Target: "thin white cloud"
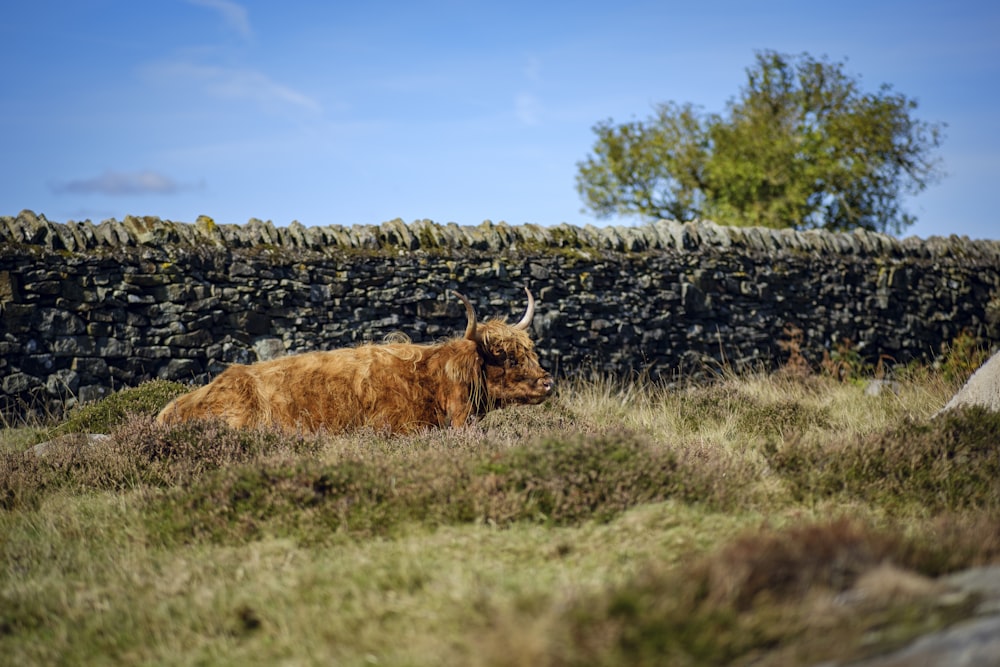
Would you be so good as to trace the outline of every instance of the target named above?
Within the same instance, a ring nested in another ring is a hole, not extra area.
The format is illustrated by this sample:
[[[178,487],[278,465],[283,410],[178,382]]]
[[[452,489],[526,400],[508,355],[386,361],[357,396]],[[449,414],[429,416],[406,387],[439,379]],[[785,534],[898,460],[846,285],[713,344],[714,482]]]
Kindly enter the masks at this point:
[[[185,190],[196,189],[201,186],[182,185],[165,175],[151,170],[124,172],[107,170],[96,177],[77,179],[54,184],[51,188],[58,194],[97,194],[111,196],[128,196],[154,194],[159,195],[173,195]]]
[[[314,113],[321,113],[322,107],[318,101],[255,70],[244,68],[234,68],[185,62],[156,63],[143,69],[154,81],[187,84],[193,82],[197,84],[205,94],[217,98],[233,100],[248,100],[270,110],[291,107]]]
[[[542,105],[537,95],[528,90],[537,90],[542,79],[541,72],[542,67],[540,58],[529,54],[522,68],[521,73],[527,83],[526,90],[522,90],[515,94],[514,101],[514,112],[518,121],[527,126],[539,125],[542,120]]]
[[[523,68],[523,76],[529,81],[536,84],[541,82],[541,72],[542,68],[541,61],[537,56],[529,56],[526,61]]]
[[[227,26],[245,39],[252,39],[253,33],[247,9],[241,5],[230,0],[187,0],[190,4],[210,9],[219,13]]]
[[[541,120],[541,105],[537,97],[530,93],[524,92],[520,92],[515,97],[514,103],[515,109],[515,115],[520,122],[526,125],[532,126],[540,124]]]

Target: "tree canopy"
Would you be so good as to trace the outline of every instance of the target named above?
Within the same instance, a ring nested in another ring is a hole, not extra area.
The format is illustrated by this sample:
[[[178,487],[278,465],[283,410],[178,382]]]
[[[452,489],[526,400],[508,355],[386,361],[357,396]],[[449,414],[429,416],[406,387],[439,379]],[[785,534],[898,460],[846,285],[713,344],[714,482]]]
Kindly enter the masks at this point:
[[[940,160],[933,155],[942,140],[944,124],[919,121],[912,116],[918,103],[884,84],[874,93],[862,91],[858,78],[845,73],[844,64],[804,54],[793,57],[766,50],[757,54],[738,97],[729,101],[723,114],[709,114],[690,104],[662,103],[648,120],[616,124],[610,119],[593,127],[597,139],[592,154],[578,164],[577,187],[588,208],[603,218],[614,214],[683,221],[706,219],[727,225],[843,231],[858,228],[897,234],[916,220],[902,206],[903,195],[918,193],[940,178]]]

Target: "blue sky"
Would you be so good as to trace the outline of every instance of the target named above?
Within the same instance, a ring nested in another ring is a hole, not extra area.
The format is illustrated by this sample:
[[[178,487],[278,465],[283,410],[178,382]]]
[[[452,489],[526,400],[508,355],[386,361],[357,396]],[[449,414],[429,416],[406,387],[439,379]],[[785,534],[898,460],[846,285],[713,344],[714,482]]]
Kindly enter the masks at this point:
[[[947,177],[906,203],[919,220],[904,235],[959,235],[1000,240],[1000,223],[994,201],[1000,167],[1000,3],[957,1],[700,2],[354,2],[223,0],[36,0],[7,3],[0,15],[0,214],[13,215],[26,207],[58,221],[146,215],[187,222],[204,213],[221,223],[243,223],[253,216],[283,226],[296,219],[307,225],[377,223],[395,218],[477,224],[486,219],[515,223],[632,224],[634,219],[598,219],[586,212],[575,186],[576,164],[591,152],[596,121],[645,119],[659,101],[691,102],[715,113],[738,93],[756,51],[804,52],[844,62],[871,92],[884,82],[919,102],[916,118],[949,124],[940,154]]]

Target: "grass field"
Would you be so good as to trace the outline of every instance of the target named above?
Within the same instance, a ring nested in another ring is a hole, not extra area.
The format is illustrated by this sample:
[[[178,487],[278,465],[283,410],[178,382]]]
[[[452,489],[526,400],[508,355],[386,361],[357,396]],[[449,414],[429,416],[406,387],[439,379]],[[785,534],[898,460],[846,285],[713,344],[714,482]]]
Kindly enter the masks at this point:
[[[971,566],[1000,561],[1000,415],[973,409],[930,419],[963,381],[945,367],[897,372],[898,392],[865,395],[865,383],[816,374],[719,375],[715,382],[686,388],[600,379],[565,383],[545,406],[497,411],[475,427],[391,439],[375,433],[317,437],[234,431],[210,422],[163,429],[151,417],[181,387],[158,381],[114,395],[55,424],[19,425],[0,432],[0,663],[15,665],[157,664],[268,665],[799,665],[854,658],[883,651],[971,614],[973,599],[941,597],[936,577]],[[75,445],[71,433],[111,432],[110,441]],[[36,456],[29,448],[60,434],[66,442]]]

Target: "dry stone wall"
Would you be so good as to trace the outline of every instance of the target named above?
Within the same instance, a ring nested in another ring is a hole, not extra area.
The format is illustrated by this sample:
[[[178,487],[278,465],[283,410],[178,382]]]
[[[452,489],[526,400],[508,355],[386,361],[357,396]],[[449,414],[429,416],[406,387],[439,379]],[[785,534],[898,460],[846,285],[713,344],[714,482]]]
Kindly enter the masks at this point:
[[[942,346],[964,330],[986,346],[1000,343],[1000,242],[960,238],[904,239],[864,232],[840,234],[727,228],[708,223],[658,223],[634,227],[513,226],[487,222],[473,228],[425,221],[349,227],[279,227],[255,219],[244,225],[219,225],[204,216],[193,224],[130,216],[122,221],[56,223],[28,211],[0,219],[0,411],[9,416],[34,411],[56,412],[155,377],[202,384],[231,363],[378,340],[398,330],[420,343],[454,335],[464,330],[464,310],[446,290],[458,289],[474,301],[480,316],[521,316],[527,285],[539,299],[533,330],[543,364],[558,374],[600,372],[622,376],[636,372],[667,380],[723,364],[738,367],[781,364],[787,356],[778,345],[787,324],[802,329],[802,352],[814,364],[845,339],[871,364],[884,354],[899,363],[936,357]]]

